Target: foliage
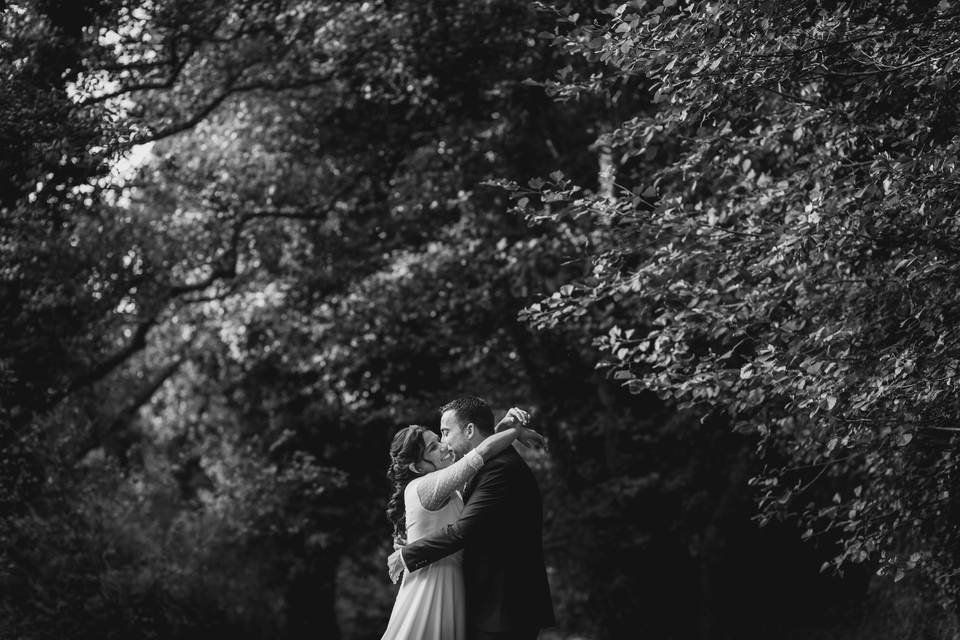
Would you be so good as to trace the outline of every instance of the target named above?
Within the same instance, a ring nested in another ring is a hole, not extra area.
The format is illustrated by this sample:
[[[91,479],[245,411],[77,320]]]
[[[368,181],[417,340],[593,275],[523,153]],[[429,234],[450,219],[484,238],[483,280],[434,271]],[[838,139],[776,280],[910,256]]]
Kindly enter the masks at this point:
[[[508,184],[520,208],[534,225],[549,220],[563,228],[589,220],[601,230],[590,247],[591,272],[526,310],[534,326],[576,325],[583,310],[614,304],[626,310],[621,321],[596,337],[614,377],[632,390],[650,390],[679,405],[729,420],[738,432],[757,435],[771,465],[753,480],[760,489],[761,519],[793,514],[811,536],[842,539],[833,566],[878,559],[883,572],[922,567],[947,594],[955,594],[957,474],[955,450],[957,336],[951,278],[958,260],[952,243],[956,128],[958,13],[952,3],[806,3],[787,8],[775,3],[640,1],[612,7],[604,19],[592,22],[561,14],[553,42],[591,64],[583,74],[563,74],[550,85],[558,99],[573,99],[586,92],[609,96],[629,77],[641,84],[652,105],[634,112],[601,140],[618,158],[612,195],[592,194],[561,173],[523,186]]]
[[[657,67],[630,66],[627,34],[696,46],[701,15],[685,7],[676,35],[629,21],[644,10],[636,4],[610,19],[585,3],[565,13],[540,13],[512,0],[473,2],[160,1],[98,0],[74,3],[18,2],[3,11],[0,71],[16,90],[0,97],[2,136],[11,143],[0,172],[3,242],[0,379],[3,454],[1,500],[13,515],[0,522],[0,579],[0,628],[19,637],[199,637],[217,633],[249,638],[372,637],[382,630],[394,591],[381,573],[390,533],[384,516],[386,448],[397,425],[436,422],[439,404],[465,392],[532,408],[551,441],[550,456],[529,456],[545,493],[547,559],[563,633],[623,638],[625,628],[659,637],[757,637],[833,628],[885,594],[852,570],[844,579],[816,573],[838,535],[829,530],[819,548],[800,547],[789,524],[756,530],[747,478],[764,470],[754,454],[758,424],[768,425],[764,448],[785,465],[808,464],[816,421],[773,422],[790,400],[764,386],[762,331],[775,331],[750,311],[779,285],[751,276],[750,251],[769,258],[760,236],[738,245],[730,241],[757,211],[746,187],[702,159],[688,169],[704,175],[690,194],[681,168],[710,129],[652,90]],[[659,360],[682,330],[697,355],[730,351],[706,421],[700,421],[704,387],[686,378],[687,360]],[[791,153],[819,154],[813,128],[794,140],[792,127],[763,169],[792,190]],[[722,266],[726,286],[696,308],[738,303],[738,317],[683,312],[691,291]],[[690,200],[739,214],[699,236],[677,208]],[[514,194],[537,224],[527,226],[490,182],[500,175],[522,180],[558,170]],[[745,106],[713,143],[719,156],[747,139]],[[820,304],[794,254],[780,263],[812,311]],[[626,389],[595,371],[597,335],[610,356]],[[718,87],[702,81],[661,94],[706,101]],[[553,101],[533,81],[559,74],[552,91],[577,100]],[[904,465],[925,450],[918,433],[900,452]],[[826,472],[806,493],[829,495]],[[661,128],[646,148],[641,132],[656,121]],[[645,337],[659,346],[632,364]],[[727,92],[712,118],[743,97]],[[876,489],[909,491],[894,477]],[[724,65],[698,72],[720,81]],[[828,474],[857,471],[838,460]],[[837,391],[831,416],[849,400]],[[744,395],[750,406],[717,402]],[[601,56],[613,64],[591,77]],[[855,447],[838,438],[834,453]],[[681,234],[669,252],[666,233]],[[681,11],[668,3],[659,16]]]

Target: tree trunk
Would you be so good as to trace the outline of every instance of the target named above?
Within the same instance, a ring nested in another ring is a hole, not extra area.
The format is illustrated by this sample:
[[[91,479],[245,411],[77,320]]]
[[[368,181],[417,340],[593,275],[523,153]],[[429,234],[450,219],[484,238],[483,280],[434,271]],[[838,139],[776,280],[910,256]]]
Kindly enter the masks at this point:
[[[738,454],[728,476],[728,481],[704,530],[700,552],[700,581],[701,595],[700,640],[714,640],[720,636],[717,614],[715,565],[723,552],[724,541],[722,533],[723,521],[735,506],[747,485],[752,457],[752,447],[743,445]]]
[[[616,167],[614,162],[612,148],[607,144],[599,145],[598,162],[599,166],[598,175],[598,194],[602,197],[612,201],[616,199],[615,192]]]
[[[336,576],[339,556],[328,552],[309,559],[308,564],[295,574],[289,582],[286,596],[287,622],[287,637],[291,640],[315,640],[320,637],[326,640],[340,640],[341,633],[335,613]]]

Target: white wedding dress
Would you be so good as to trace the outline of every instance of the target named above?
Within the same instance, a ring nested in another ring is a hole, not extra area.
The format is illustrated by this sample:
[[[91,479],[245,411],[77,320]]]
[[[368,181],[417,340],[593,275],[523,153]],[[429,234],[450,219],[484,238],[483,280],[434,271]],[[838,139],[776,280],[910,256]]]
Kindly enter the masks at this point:
[[[405,571],[383,640],[465,640],[465,594],[462,567],[462,553],[457,552],[412,573]],[[475,451],[471,451],[461,459],[448,467],[414,479],[405,488],[404,493],[407,541],[412,542],[456,522],[463,508],[461,489],[483,464],[483,458]]]

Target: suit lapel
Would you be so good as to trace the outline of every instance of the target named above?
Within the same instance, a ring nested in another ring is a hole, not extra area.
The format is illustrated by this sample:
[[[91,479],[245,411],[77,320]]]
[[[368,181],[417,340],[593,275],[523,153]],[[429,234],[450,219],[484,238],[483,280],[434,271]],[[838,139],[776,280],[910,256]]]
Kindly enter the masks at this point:
[[[480,477],[487,472],[491,461],[502,457],[513,456],[520,457],[518,453],[512,447],[508,447],[506,450],[498,454],[489,460],[487,460],[485,465],[479,469],[467,483],[464,489],[463,496],[464,504],[468,501],[477,484]]]

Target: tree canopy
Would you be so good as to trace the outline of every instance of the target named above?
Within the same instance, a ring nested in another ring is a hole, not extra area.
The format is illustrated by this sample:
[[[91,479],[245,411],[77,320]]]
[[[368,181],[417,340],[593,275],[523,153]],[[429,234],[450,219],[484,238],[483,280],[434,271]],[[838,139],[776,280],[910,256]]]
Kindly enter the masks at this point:
[[[625,317],[596,339],[615,378],[632,390],[649,391],[708,415],[722,415],[739,432],[758,435],[758,453],[779,461],[753,479],[761,491],[760,518],[798,515],[809,537],[838,532],[844,544],[832,564],[878,560],[899,579],[907,568],[921,565],[953,599],[956,558],[956,329],[954,325],[953,173],[956,150],[957,12],[951,3],[814,3],[785,9],[772,3],[666,2],[655,6],[641,1],[612,7],[605,18],[556,33],[555,44],[591,63],[584,73],[549,84],[558,98],[571,100],[584,93],[608,94],[628,77],[641,83],[653,106],[635,111],[601,138],[617,158],[612,195],[589,194],[565,175],[509,187],[531,222],[590,219],[606,229],[591,246],[592,271],[526,311],[535,326],[575,323],[582,310],[612,303],[626,310]]]
[[[530,407],[551,441],[550,455],[527,453],[545,494],[546,553],[560,623],[554,637],[864,637],[892,628],[899,637],[948,637],[955,625],[955,436],[951,208],[959,15],[949,2],[912,4],[661,2],[551,6],[509,0],[402,2],[39,0],[7,3],[0,12],[0,140],[0,293],[0,436],[3,440],[0,539],[0,628],[16,637],[187,638],[224,632],[247,638],[368,637],[381,633],[394,595],[381,567],[390,547],[384,475],[391,433],[408,423],[437,424],[436,407],[464,393]]]

